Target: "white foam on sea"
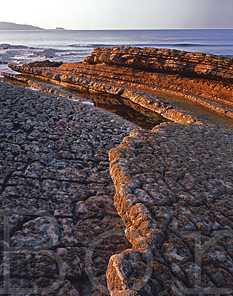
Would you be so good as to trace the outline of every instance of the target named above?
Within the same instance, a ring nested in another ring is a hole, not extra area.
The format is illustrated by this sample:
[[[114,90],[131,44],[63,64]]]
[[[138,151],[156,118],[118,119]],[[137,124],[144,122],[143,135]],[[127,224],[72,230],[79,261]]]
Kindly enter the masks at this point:
[[[90,101],[82,101],[81,103],[88,105],[94,106],[94,103]]]
[[[39,91],[39,90],[33,87],[25,87],[28,89],[35,91]]]

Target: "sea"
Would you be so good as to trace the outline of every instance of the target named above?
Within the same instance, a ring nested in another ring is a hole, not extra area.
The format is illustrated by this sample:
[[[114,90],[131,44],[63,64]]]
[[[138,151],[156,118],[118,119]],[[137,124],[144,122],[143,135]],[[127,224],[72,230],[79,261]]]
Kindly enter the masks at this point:
[[[13,72],[8,68],[7,63],[15,63],[19,64],[48,59],[52,61],[73,62],[81,61],[92,52],[93,48],[98,47],[108,47],[124,45],[125,46],[163,48],[168,48],[182,50],[190,52],[197,52],[208,53],[225,56],[233,57],[233,29],[207,29],[163,30],[56,30],[20,31],[15,31],[5,30],[0,31],[0,71]]]

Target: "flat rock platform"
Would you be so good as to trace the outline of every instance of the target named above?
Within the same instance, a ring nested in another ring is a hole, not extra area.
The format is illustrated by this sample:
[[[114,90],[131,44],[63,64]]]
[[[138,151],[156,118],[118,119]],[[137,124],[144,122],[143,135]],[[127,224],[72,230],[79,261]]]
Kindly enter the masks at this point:
[[[109,172],[108,152],[112,148],[116,147],[136,126],[104,110],[67,99],[0,82],[0,110],[1,114],[0,127],[0,220],[1,249],[0,280],[0,295],[86,295],[102,295],[100,290],[95,288],[95,279],[100,283],[103,291],[107,292],[106,276],[105,274],[110,256],[126,249],[131,246],[124,236],[124,225],[114,206],[113,199],[115,191]],[[106,238],[98,236],[111,229]],[[122,231],[114,232],[114,229],[122,229]],[[7,257],[10,262],[7,267]],[[10,287],[6,285],[10,281]]]

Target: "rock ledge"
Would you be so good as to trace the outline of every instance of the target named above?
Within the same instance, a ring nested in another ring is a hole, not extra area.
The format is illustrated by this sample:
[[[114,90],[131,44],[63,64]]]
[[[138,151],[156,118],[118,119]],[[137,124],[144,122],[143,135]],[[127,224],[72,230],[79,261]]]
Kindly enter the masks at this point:
[[[233,272],[232,268],[233,256],[233,197],[233,131],[223,129],[213,126],[184,125],[176,123],[162,124],[151,131],[133,130],[118,147],[111,150],[109,154],[110,162],[110,173],[116,189],[114,200],[115,206],[126,227],[125,233],[133,248],[111,257],[107,271],[108,287],[111,295],[177,295],[190,293],[191,289],[203,295],[219,293],[221,287],[226,294],[233,292]]]

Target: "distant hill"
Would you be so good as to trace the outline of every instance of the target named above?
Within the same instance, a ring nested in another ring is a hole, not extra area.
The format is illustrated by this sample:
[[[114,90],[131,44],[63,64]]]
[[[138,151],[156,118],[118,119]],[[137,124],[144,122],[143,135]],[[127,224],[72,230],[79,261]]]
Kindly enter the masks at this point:
[[[29,25],[23,25],[7,22],[0,22],[0,30],[44,30],[44,29],[37,27]]]

